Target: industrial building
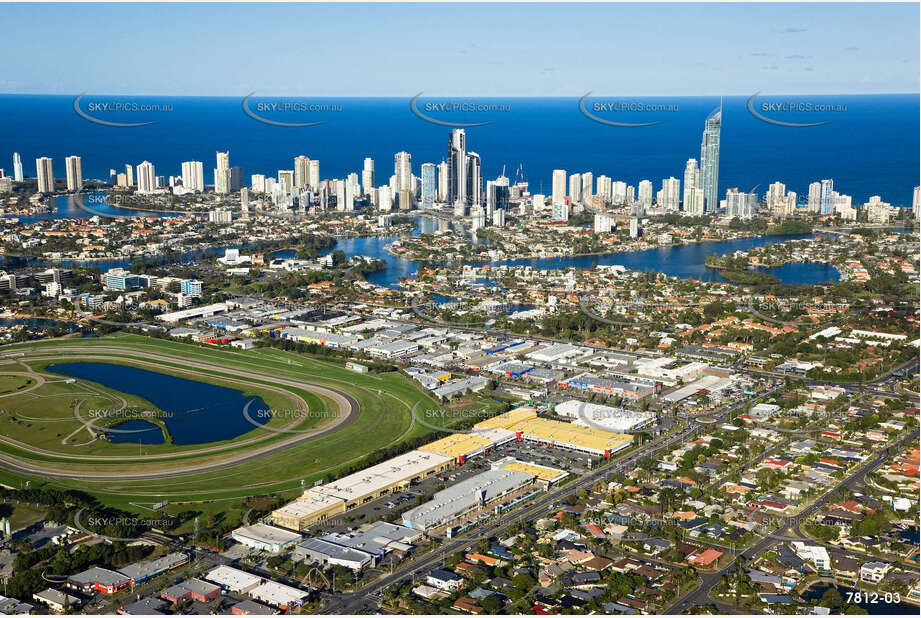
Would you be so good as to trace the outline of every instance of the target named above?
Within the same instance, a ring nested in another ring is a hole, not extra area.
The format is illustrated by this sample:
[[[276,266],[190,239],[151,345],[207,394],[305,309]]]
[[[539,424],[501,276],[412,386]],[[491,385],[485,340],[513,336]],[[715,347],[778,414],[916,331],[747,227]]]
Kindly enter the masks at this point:
[[[145,561],[132,564],[120,569],[120,573],[130,578],[133,584],[138,584],[189,562],[189,558],[185,553],[174,552],[153,560]]]
[[[324,538],[308,538],[297,545],[292,552],[292,559],[309,564],[314,563],[323,567],[330,566],[340,566],[358,571],[373,565],[373,556],[369,553],[343,546]]]
[[[583,373],[557,382],[558,386],[564,388],[574,388],[580,390],[609,396],[618,395],[629,400],[636,401],[657,393],[661,388],[661,382],[650,378],[645,378],[629,374],[612,373],[610,377],[603,377],[590,373]]]
[[[360,570],[368,566],[376,566],[386,554],[392,551],[403,553],[408,552],[412,547],[412,542],[418,539],[421,535],[418,531],[402,526],[378,520],[361,531],[351,534],[330,534],[316,538],[307,539],[296,546],[292,553],[292,559],[309,563],[316,563],[322,565],[338,565],[355,570]]]
[[[234,530],[231,535],[234,540],[243,545],[258,550],[274,553],[278,553],[300,541],[303,537],[299,534],[267,524],[258,523],[253,525],[241,527]]]
[[[95,591],[105,594],[113,594],[118,591],[131,585],[131,578],[121,573],[100,567],[93,567],[80,573],[72,575],[68,578],[68,585],[72,588],[87,593]]]
[[[663,402],[670,404],[678,403],[689,397],[701,392],[708,393],[719,393],[732,386],[736,383],[730,378],[724,378],[714,375],[707,374],[702,376],[688,384],[684,385],[665,395],[661,398]]]
[[[569,400],[555,406],[555,411],[557,415],[574,419],[574,424],[589,426],[606,429],[615,432],[623,432],[638,431],[652,424],[654,420],[654,415],[644,412],[630,410],[575,400]]]
[[[420,450],[442,455],[456,460],[459,465],[463,465],[469,458],[483,453],[516,439],[516,434],[506,429],[496,428],[479,428],[469,433],[455,433],[424,446]]]
[[[549,488],[549,486],[560,481],[569,476],[569,472],[562,470],[530,462],[521,461],[513,457],[506,457],[492,464],[490,468],[494,469],[513,470],[534,476],[545,484],[545,488]]]
[[[293,530],[303,531],[311,524],[345,512],[360,505],[398,490],[404,489],[413,483],[453,467],[454,459],[445,455],[419,450],[414,450],[328,484],[308,489],[301,498],[273,512],[271,518],[274,524]]]
[[[299,589],[272,581],[269,581],[258,586],[250,591],[250,596],[254,599],[281,609],[288,609],[299,606],[307,599],[308,593]]]
[[[505,501],[509,507],[521,493],[529,487],[534,491],[541,491],[533,486],[536,476],[511,469],[497,469],[481,473],[436,493],[430,501],[407,511],[402,516],[404,525],[417,530],[429,532],[449,527],[466,516],[474,516],[492,509],[497,510],[501,508],[500,502]]]
[[[219,585],[223,589],[240,594],[247,593],[261,584],[263,579],[260,577],[232,567],[221,565],[204,574],[204,578]]]
[[[613,432],[591,427],[584,427],[568,423],[537,417],[535,407],[520,407],[498,416],[481,422],[476,425],[476,429],[489,428],[503,428],[515,432],[517,439],[535,442],[603,456],[607,459],[613,454],[630,446],[633,439],[631,435]]]

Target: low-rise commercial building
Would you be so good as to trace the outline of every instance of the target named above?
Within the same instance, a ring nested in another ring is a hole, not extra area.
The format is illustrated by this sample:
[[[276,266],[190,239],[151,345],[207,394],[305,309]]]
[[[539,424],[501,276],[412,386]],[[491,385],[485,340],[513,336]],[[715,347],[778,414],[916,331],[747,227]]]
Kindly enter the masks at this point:
[[[345,512],[367,502],[405,488],[418,481],[453,467],[454,458],[421,450],[414,450],[328,484],[308,489],[300,499],[274,511],[271,516],[273,523],[292,530],[303,531],[311,524]]]
[[[274,553],[278,553],[300,541],[303,537],[299,534],[280,528],[260,523],[254,525],[241,527],[234,530],[231,535],[234,540],[248,547],[259,550]]]
[[[33,600],[42,603],[56,613],[61,613],[68,609],[78,609],[83,603],[80,598],[52,588],[48,588],[40,592],[33,594]]]
[[[648,413],[575,400],[570,400],[556,405],[554,410],[557,415],[574,419],[574,424],[601,428],[616,432],[638,431],[652,424],[655,417]]]
[[[131,585],[131,578],[121,573],[100,567],[93,567],[78,574],[72,575],[68,578],[68,585],[75,589],[88,593],[95,591],[105,594],[112,594]]]
[[[130,578],[133,584],[141,583],[149,579],[157,576],[181,565],[188,563],[189,557],[185,553],[174,552],[153,560],[139,562],[120,569],[120,573]]]
[[[275,582],[271,581],[262,584],[251,590],[249,594],[253,599],[281,609],[290,609],[301,605],[309,597],[307,592],[296,588]]]
[[[261,584],[263,579],[260,577],[232,567],[221,565],[207,572],[204,576],[206,579],[218,585],[223,589],[240,594],[247,593]]]
[[[504,499],[511,498],[523,489],[533,484],[535,476],[511,469],[499,469],[486,471],[436,493],[430,501],[404,513],[402,517],[404,526],[427,532],[449,527],[452,523],[466,515],[487,510]]]

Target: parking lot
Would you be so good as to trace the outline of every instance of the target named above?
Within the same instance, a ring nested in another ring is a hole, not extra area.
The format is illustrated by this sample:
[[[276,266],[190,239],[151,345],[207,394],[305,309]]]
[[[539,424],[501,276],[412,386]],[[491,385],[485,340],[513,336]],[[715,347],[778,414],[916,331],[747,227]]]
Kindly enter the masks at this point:
[[[462,465],[440,475],[429,477],[401,492],[396,492],[364,504],[341,515],[311,526],[306,534],[310,535],[349,532],[363,524],[381,519],[401,523],[399,515],[421,501],[426,501],[438,491],[456,484],[490,468],[492,464],[507,457],[512,457],[523,461],[560,469],[576,474],[589,470],[589,463],[598,464],[602,457],[558,447],[541,446],[536,443],[525,441],[519,442],[513,441],[496,448],[492,452],[471,457]]]

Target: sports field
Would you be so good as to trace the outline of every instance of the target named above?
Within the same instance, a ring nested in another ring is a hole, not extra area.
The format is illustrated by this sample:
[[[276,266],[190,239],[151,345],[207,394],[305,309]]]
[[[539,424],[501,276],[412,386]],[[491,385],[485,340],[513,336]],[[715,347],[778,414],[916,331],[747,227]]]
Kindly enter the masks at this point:
[[[193,509],[209,512],[226,511],[229,516],[242,509],[241,497],[282,493],[286,498],[298,494],[302,487],[360,462],[368,453],[432,431],[413,420],[412,407],[441,408],[400,373],[358,374],[335,363],[270,348],[240,351],[120,334],[90,339],[62,339],[3,347],[0,356],[0,397],[0,435],[0,482],[13,487],[46,485],[88,491],[110,506],[142,512],[145,506],[168,499],[172,505],[165,512]],[[73,415],[75,401],[102,407],[122,404],[150,410],[151,403],[83,380],[69,381],[43,370],[48,364],[88,361],[123,364],[225,386],[263,397],[269,407],[305,404],[312,410],[331,410],[327,418],[271,419],[268,424],[229,441],[197,446],[112,444],[104,440],[93,440],[90,431]],[[502,405],[479,397],[449,407],[448,417],[463,410]]]

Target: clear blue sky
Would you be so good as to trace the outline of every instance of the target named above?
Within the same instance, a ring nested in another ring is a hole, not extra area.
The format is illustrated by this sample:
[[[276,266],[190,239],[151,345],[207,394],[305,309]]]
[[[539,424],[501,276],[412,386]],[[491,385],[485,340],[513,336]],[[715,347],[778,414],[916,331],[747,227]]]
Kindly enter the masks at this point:
[[[420,91],[439,96],[579,96],[590,90],[599,95],[748,95],[758,90],[770,94],[911,93],[919,91],[919,4],[579,4],[271,4],[0,4],[3,42],[0,52],[0,93],[217,95],[238,96],[245,93],[327,96],[411,96]]]

